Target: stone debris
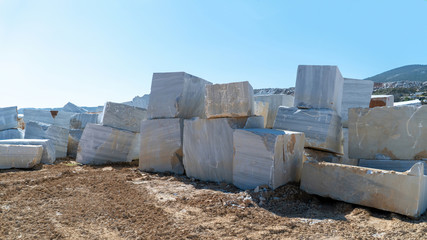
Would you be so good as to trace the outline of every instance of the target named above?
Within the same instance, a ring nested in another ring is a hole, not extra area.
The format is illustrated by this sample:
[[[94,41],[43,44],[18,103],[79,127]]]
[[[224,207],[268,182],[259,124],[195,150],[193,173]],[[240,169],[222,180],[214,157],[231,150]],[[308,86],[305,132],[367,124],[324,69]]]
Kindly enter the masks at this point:
[[[242,189],[253,189],[261,185],[268,185],[272,190],[289,182],[299,182],[303,162],[304,142],[304,133],[293,132],[280,130],[266,129],[236,129],[233,135],[234,148],[233,171],[233,184]]]
[[[258,101],[254,101],[254,115],[259,116],[263,116],[264,118],[264,126],[262,127],[266,128],[267,124],[267,122],[269,111],[269,103],[267,102]]]
[[[0,108],[0,131],[10,129],[17,128],[18,126],[18,116],[17,107],[16,106],[12,107]]]
[[[86,109],[79,107],[76,105],[70,102],[69,102],[63,106],[62,111],[68,112],[79,113],[86,113],[87,111]]]
[[[68,140],[69,130],[55,125],[41,123],[39,122],[33,122],[31,121],[26,124],[25,135],[25,139],[50,139],[55,148],[56,158],[62,158],[66,157],[67,153]]]
[[[382,107],[387,106],[385,107],[390,107],[394,105],[394,96],[392,95],[373,95],[372,94],[371,99],[369,106],[371,108],[378,107]]]
[[[265,129],[266,128],[273,128],[273,126],[277,113],[278,109],[280,106],[293,107],[294,105],[294,97],[290,95],[282,94],[275,94],[273,95],[260,95],[254,96],[255,101],[266,103],[268,108],[267,117],[265,117],[266,121]],[[258,115],[257,113],[254,114]]]
[[[1,130],[0,133],[0,140],[13,139],[23,139],[24,137],[24,132],[20,129],[12,128],[14,129]]]
[[[348,109],[353,108],[368,108],[371,100],[371,96],[373,91],[373,85],[374,85],[373,81],[367,80],[360,80],[354,79],[344,78],[343,92],[342,103],[342,107],[341,114],[343,127],[348,127]]]
[[[100,124],[106,126],[129,131],[134,132],[139,132],[140,126],[141,121],[147,119],[147,110],[142,108],[130,106],[125,104],[115,103],[111,102],[107,102],[104,107],[104,109],[100,117]]]
[[[241,117],[246,117],[254,115],[253,104],[254,100],[253,93],[253,89],[249,82],[245,81],[246,82],[237,82],[233,83],[221,84],[206,85],[205,112],[207,118]]]
[[[148,118],[152,119],[161,118],[181,118],[204,117],[205,86],[212,84],[212,83],[184,72],[169,72],[165,73],[154,73],[152,81],[151,90],[148,108]]]
[[[0,140],[0,145],[4,144],[11,145],[40,145],[44,148],[43,149],[41,160],[41,163],[46,164],[52,164],[55,162],[56,158],[55,146],[53,145],[52,140],[46,139],[11,139],[7,140]]]
[[[68,144],[67,149],[67,156],[74,157],[74,158],[77,156],[78,146],[82,135],[84,130],[80,129],[73,129],[69,130]]]
[[[0,169],[21,168],[31,168],[40,163],[42,157],[43,149],[42,145],[18,145],[0,144]]]

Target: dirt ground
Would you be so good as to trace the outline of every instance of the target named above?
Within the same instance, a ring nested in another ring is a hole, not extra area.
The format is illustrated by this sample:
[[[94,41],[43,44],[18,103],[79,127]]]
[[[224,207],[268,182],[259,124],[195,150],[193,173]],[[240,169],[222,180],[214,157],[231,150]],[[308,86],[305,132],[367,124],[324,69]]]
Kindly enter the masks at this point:
[[[231,185],[204,182],[177,175],[146,173],[138,171],[136,163],[110,166],[79,166],[75,161],[67,160],[54,165],[44,165],[32,170],[0,170],[0,239],[373,239],[377,238],[390,239],[427,239],[427,217],[425,213],[418,221],[400,215],[354,205],[306,194],[300,190],[297,185],[289,184],[273,191],[261,187],[259,192],[239,190]]]

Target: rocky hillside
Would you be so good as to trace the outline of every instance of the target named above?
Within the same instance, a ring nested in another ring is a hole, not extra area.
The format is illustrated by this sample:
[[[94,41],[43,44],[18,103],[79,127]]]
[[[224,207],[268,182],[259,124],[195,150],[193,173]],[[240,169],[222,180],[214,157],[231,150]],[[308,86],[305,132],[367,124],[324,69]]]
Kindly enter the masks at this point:
[[[409,65],[397,68],[396,68],[379,74],[365,79],[370,80],[371,80],[375,82],[388,82],[411,81],[420,81],[422,82],[427,81],[427,65]]]

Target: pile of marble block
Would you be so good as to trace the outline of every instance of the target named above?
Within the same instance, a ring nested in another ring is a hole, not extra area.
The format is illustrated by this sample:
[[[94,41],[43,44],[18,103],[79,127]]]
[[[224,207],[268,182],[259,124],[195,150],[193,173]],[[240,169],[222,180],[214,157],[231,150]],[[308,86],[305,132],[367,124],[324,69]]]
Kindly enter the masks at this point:
[[[255,114],[263,116],[265,121],[264,126],[266,128],[272,128],[277,114],[278,108],[281,106],[290,107],[294,107],[294,98],[292,95],[280,94],[272,94],[270,95],[258,95],[254,97],[255,102],[254,107]]]
[[[0,140],[9,139],[21,139],[23,138],[23,134],[22,130],[18,129],[18,116],[17,107],[15,106],[13,107],[0,108]]]

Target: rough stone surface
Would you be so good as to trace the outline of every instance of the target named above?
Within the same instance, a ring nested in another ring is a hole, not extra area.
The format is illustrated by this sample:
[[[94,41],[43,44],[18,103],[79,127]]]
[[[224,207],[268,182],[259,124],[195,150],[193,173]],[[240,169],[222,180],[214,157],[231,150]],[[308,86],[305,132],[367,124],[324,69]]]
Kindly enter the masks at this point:
[[[47,139],[10,139],[8,140],[0,140],[0,144],[15,145],[40,145],[43,147],[43,151],[41,159],[41,163],[46,164],[52,164],[54,163],[56,159],[56,155],[55,148],[51,140]]]
[[[73,129],[81,130],[85,128],[87,124],[91,123],[96,124],[98,123],[99,114],[84,113],[80,113],[72,116],[70,120],[70,128]]]
[[[141,124],[141,144],[139,162],[139,169],[152,172],[172,172],[178,174],[184,174],[184,169],[182,161],[182,144],[183,124],[183,120],[175,118],[176,119],[157,119],[142,121]]]
[[[30,121],[26,124],[25,135],[25,139],[50,139],[55,148],[56,158],[62,158],[66,157],[67,153],[68,139],[69,131],[68,129],[53,125]]]
[[[243,128],[246,123],[247,118],[218,118],[216,119],[200,119],[184,120],[184,126],[183,147],[184,155],[183,162],[187,176],[206,181],[221,182],[232,183],[233,147],[233,133],[234,129]]]
[[[301,109],[295,108],[279,107],[278,113],[274,124],[274,128],[300,132],[304,132],[306,140],[305,146],[308,147],[332,152],[340,154],[343,154],[343,141],[341,120],[336,111],[329,109]]]
[[[329,66],[307,65],[298,66],[295,94],[294,106],[300,108],[326,108],[334,110],[340,115],[341,114],[342,98],[344,80],[337,66]]]
[[[424,173],[426,176],[427,172],[427,160],[376,160],[378,159],[372,160],[360,159],[358,165],[361,167],[373,168],[378,169],[394,171],[403,172],[410,170],[412,166],[418,162],[423,162],[424,164]]]
[[[22,130],[18,129],[9,129],[5,130],[1,130],[0,133],[0,140],[13,139],[22,139],[24,138],[24,134]]]
[[[152,81],[151,90],[148,108],[149,118],[153,119],[156,118],[181,118],[204,117],[205,86],[211,84],[210,82],[184,72],[170,72],[166,73],[154,73]]]
[[[420,159],[427,158],[427,128],[423,126],[427,124],[427,106],[416,107],[414,106],[405,106],[401,107],[388,107],[361,109],[362,108],[351,109],[349,113],[349,158],[377,159],[379,154],[387,157],[385,158],[398,160],[405,159]]]
[[[254,101],[254,115],[259,116],[263,116],[264,120],[264,126],[262,127],[266,128],[267,124],[268,115],[269,111],[269,103],[267,102],[258,101]]]
[[[266,103],[268,103],[268,115],[266,118],[266,123],[265,127],[268,128],[272,128],[277,114],[278,109],[280,106],[293,107],[294,105],[294,97],[290,95],[282,94],[274,94],[272,95],[260,95],[254,96],[255,101],[260,101]]]
[[[427,209],[427,176],[424,175],[424,167],[422,163],[415,164],[410,171],[403,173],[338,164],[310,161],[306,161],[303,166],[300,188],[308,193],[314,194],[364,206],[372,207],[413,217],[418,217]]]
[[[371,100],[371,96],[373,91],[373,85],[374,85],[373,81],[367,80],[360,80],[354,79],[344,78],[343,92],[342,103],[342,109],[341,113],[342,121],[344,127],[348,127],[348,109],[353,108],[368,108]]]
[[[71,129],[69,132],[68,143],[67,152],[67,156],[74,157],[74,159],[77,155],[78,147],[81,137],[83,133],[83,129]]]
[[[15,128],[19,127],[18,126],[18,116],[17,107],[15,106],[13,107],[0,108],[0,131],[3,130]]]
[[[234,117],[245,117],[254,115],[253,104],[254,100],[253,95],[253,89],[249,82],[245,81],[246,82],[239,82],[223,84],[206,85],[205,112],[207,118]]]
[[[135,132],[139,132],[140,126],[141,121],[147,119],[147,110],[142,108],[134,107],[124,104],[109,102],[107,102],[101,115],[101,122],[100,120],[101,125],[108,126],[124,130]]]
[[[83,108],[79,107],[76,105],[70,102],[67,103],[67,104],[63,106],[62,111],[69,112],[79,113],[83,113],[87,112],[87,110]]]
[[[371,108],[378,107],[382,107],[386,106],[389,107],[394,105],[394,96],[392,95],[373,95],[372,94],[371,99],[369,106]]]
[[[130,151],[131,144],[135,137],[135,133],[95,124],[88,124],[84,130],[79,143],[78,148],[76,161],[83,164],[96,165],[121,162],[130,162],[127,158]]]
[[[43,147],[40,145],[31,145],[33,146],[25,145],[14,145],[0,144],[0,169],[21,168],[31,168],[40,163],[43,151]]]
[[[271,188],[274,189],[289,182],[299,182],[302,168],[304,147],[304,133],[269,129],[236,129],[233,135],[234,146],[233,173],[233,184],[242,189],[252,189],[262,185],[267,185]]]

